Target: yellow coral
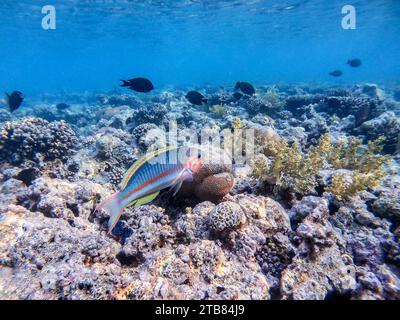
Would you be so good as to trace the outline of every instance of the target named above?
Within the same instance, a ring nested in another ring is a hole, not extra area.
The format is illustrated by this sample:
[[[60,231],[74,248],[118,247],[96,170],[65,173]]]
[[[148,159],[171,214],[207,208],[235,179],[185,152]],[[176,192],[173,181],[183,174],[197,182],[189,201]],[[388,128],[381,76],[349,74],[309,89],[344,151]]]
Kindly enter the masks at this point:
[[[227,106],[222,104],[218,104],[210,107],[209,111],[217,117],[220,118],[226,115],[227,113]]]
[[[381,182],[386,175],[384,170],[384,166],[390,158],[379,154],[382,150],[382,144],[385,137],[380,137],[373,141],[369,141],[366,148],[363,147],[360,139],[350,137],[346,146],[343,141],[339,142],[339,147],[333,148],[330,157],[331,162],[334,168],[339,169],[345,169],[352,170],[351,176],[347,180],[344,173],[335,173],[332,178],[332,182],[326,191],[333,193],[338,200],[347,200],[361,191],[378,187]]]
[[[303,153],[295,142],[290,147],[285,140],[272,140],[263,145],[259,146],[258,150],[262,152],[263,156],[257,156],[252,165],[252,177],[271,183],[275,177],[275,184],[286,189],[290,189],[298,194],[303,195],[311,192],[316,186],[316,175],[321,169],[328,168],[351,170],[351,178],[342,173],[333,175],[332,182],[327,191],[331,192],[340,200],[345,200],[363,190],[376,188],[386,175],[383,168],[388,158],[379,154],[382,149],[383,137],[368,143],[367,147],[363,147],[361,140],[351,136],[346,143],[344,139],[340,139],[336,144],[332,144],[332,138],[328,133],[321,137],[317,146],[309,148],[308,152]]]
[[[262,98],[266,101],[274,105],[275,105],[279,104],[280,100],[279,99],[279,95],[275,87],[269,87],[267,91],[263,96]]]
[[[232,128],[235,129],[240,129],[244,128],[244,124],[243,123],[239,117],[234,117],[232,120]]]

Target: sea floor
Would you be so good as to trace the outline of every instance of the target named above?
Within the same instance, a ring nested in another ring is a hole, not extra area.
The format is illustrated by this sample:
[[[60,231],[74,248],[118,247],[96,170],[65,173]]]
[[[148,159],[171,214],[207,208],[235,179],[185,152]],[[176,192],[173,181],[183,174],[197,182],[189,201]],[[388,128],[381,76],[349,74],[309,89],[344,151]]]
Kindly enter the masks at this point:
[[[254,96],[233,97],[232,91],[218,87],[197,88],[208,98],[208,103],[200,106],[192,105],[185,99],[186,91],[174,88],[152,94],[108,93],[46,94],[26,102],[11,114],[4,105],[0,110],[0,299],[373,299],[400,299],[400,170],[398,152],[400,129],[400,87],[363,84],[347,87],[278,84],[259,86]],[[126,208],[111,236],[107,232],[108,212],[94,208],[118,189],[125,172],[142,155],[170,144],[178,145],[199,144],[206,148],[210,162],[204,165],[193,181],[186,184],[176,197],[165,191],[149,205]]]

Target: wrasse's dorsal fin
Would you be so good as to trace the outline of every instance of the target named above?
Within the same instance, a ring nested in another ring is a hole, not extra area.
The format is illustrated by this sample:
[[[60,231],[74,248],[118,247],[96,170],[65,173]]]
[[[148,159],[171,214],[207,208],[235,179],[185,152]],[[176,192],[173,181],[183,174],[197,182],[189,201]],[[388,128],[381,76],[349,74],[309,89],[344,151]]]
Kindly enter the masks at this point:
[[[119,189],[123,190],[127,185],[134,173],[144,164],[153,158],[156,157],[161,154],[167,152],[171,150],[177,149],[177,147],[169,147],[165,148],[148,153],[144,156],[136,161],[127,171],[124,176]]]
[[[139,199],[137,199],[131,202],[128,206],[129,207],[135,205],[133,206],[138,206],[146,204],[152,201],[159,195],[160,191],[154,193]]]

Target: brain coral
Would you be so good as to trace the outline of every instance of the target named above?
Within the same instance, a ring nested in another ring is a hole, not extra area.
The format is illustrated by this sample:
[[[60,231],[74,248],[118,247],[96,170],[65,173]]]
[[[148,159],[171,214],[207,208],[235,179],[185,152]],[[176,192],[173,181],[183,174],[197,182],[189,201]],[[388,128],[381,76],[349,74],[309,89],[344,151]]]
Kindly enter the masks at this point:
[[[0,133],[0,159],[16,163],[21,162],[28,159],[33,160],[37,159],[36,154],[39,154],[46,160],[64,159],[69,152],[78,142],[76,135],[69,125],[64,121],[59,121],[49,122],[43,119],[31,117],[20,121],[6,122],[2,127]]]
[[[245,218],[244,213],[240,206],[240,205],[230,201],[226,201],[219,204],[212,210],[209,216],[209,222],[212,229],[217,232],[220,232],[233,229],[239,226],[243,222]]]

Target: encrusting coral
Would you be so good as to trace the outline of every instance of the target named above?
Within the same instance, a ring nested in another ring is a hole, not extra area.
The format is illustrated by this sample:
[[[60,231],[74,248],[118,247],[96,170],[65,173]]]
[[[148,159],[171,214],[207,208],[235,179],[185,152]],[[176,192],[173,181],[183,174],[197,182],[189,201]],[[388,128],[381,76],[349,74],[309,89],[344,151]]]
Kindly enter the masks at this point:
[[[382,148],[383,137],[369,142],[367,147],[363,148],[361,140],[351,136],[347,142],[342,138],[336,143],[332,143],[332,138],[330,134],[323,134],[317,146],[310,147],[307,152],[302,152],[298,144],[294,143],[290,146],[284,139],[272,140],[258,147],[260,152],[252,163],[252,177],[275,185],[281,188],[291,190],[299,195],[311,194],[317,184],[316,176],[321,169],[333,169],[338,171],[333,174],[331,183],[326,190],[334,194],[338,200],[345,200],[363,190],[376,188],[386,175],[383,169],[388,157],[379,154]],[[344,171],[350,173],[350,178],[346,178],[344,172],[337,169],[347,169]]]
[[[6,122],[1,129],[0,134],[0,159],[6,160],[13,163],[18,163],[27,160],[36,160],[38,155],[42,155],[45,160],[64,159],[73,148],[77,146],[78,140],[75,133],[65,121],[55,121],[50,123],[46,120],[32,117],[20,121]]]

